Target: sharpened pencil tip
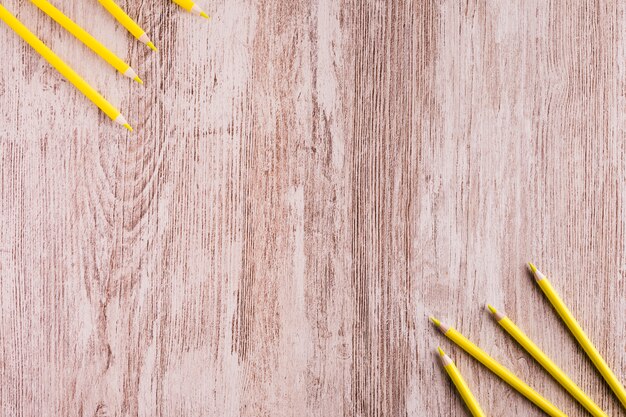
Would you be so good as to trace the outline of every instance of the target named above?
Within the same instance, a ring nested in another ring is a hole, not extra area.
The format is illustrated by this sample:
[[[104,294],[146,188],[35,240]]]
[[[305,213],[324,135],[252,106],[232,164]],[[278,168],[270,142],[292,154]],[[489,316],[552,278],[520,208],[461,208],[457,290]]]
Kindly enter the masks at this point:
[[[547,277],[535,266],[535,265],[530,262],[529,261],[528,266],[534,277],[536,281],[540,281]]]
[[[439,356],[442,364],[445,367],[452,363],[453,363],[452,359],[445,353],[441,347],[438,347]]]
[[[209,19],[208,13],[207,15],[205,12],[201,12],[200,15],[202,17],[206,19]]]
[[[435,326],[439,327],[441,324],[441,322],[439,320],[432,316],[430,316],[429,319]]]
[[[492,314],[496,321],[500,322],[502,320],[506,317],[506,314],[503,312],[499,311],[494,307],[492,305],[488,304],[487,307]]]
[[[130,131],[131,131],[132,133],[133,129],[127,122],[126,124],[122,125]]]
[[[151,49],[156,52],[158,52],[158,50],[154,44],[151,41],[146,44],[150,49]]]
[[[144,84],[144,82],[137,76],[133,79],[140,84]]]

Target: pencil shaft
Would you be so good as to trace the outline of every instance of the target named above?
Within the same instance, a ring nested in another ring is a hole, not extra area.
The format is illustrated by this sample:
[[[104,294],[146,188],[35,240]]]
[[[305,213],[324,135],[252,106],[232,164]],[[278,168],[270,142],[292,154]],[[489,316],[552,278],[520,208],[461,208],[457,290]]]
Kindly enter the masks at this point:
[[[484,365],[495,374],[537,406],[543,410],[547,414],[553,417],[567,417],[566,415],[509,370],[497,362],[481,349],[466,338],[454,328],[450,328],[446,331],[445,335],[451,340]]]
[[[120,112],[101,95],[94,89],[68,65],[49,48],[35,35],[14,16],[0,4],[0,18],[45,59],[66,78],[80,91],[114,121],[120,116]]]
[[[553,287],[547,278],[537,279],[538,284],[559,315],[593,363],[618,398],[624,408],[626,408],[626,391],[621,383],[614,374],[574,317]]]
[[[497,322],[545,369],[551,374],[556,381],[560,384],[582,405],[595,417],[608,417],[600,407],[579,388],[538,346],[520,329],[516,326],[514,322],[506,316]]]
[[[478,402],[472,393],[469,387],[458,369],[453,362],[452,362],[444,366],[444,368],[450,377],[469,410],[474,417],[486,417]]]
[[[173,0],[174,2],[175,3],[184,9],[188,11],[191,11],[195,3],[194,1],[190,0]]]
[[[121,73],[123,74],[131,67],[121,59],[85,30],[69,18],[47,0],[31,0],[31,2],[41,9],[45,13],[97,54],[108,63]]]
[[[136,38],[139,39],[145,35],[145,31],[120,7],[112,0],[98,0],[105,9],[123,26]]]

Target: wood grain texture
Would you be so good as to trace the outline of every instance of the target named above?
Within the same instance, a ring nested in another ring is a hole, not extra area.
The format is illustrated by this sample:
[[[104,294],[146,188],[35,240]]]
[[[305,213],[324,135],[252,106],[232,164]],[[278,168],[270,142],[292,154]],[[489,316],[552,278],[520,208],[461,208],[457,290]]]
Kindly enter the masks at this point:
[[[541,416],[539,411],[438,334],[426,321],[430,313],[454,325],[573,417],[586,413],[493,322],[483,307],[488,301],[505,311],[612,416],[626,415],[523,268],[533,259],[552,281],[617,375],[626,380],[626,226],[625,5],[616,1],[507,1],[210,0],[200,3],[214,17],[209,23],[186,13],[169,2],[119,2],[144,26],[161,51],[157,55],[133,40],[95,1],[58,0],[54,3],[132,64],[146,82],[144,88],[120,77],[25,0],[4,3],[124,112],[137,131],[131,135],[112,124],[4,25],[0,25],[0,283],[0,416],[464,416],[468,414],[436,359],[434,348],[440,343],[456,361],[488,415]]]

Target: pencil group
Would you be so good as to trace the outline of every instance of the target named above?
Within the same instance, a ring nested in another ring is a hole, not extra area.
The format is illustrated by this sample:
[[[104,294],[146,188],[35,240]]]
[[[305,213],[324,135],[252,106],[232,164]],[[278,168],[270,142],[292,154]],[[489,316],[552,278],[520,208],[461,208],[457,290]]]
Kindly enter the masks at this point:
[[[489,304],[488,309],[499,325],[555,379],[562,387],[594,417],[607,417],[606,413],[551,359],[505,314]],[[621,403],[626,409],[626,391],[621,383],[607,364],[548,280],[546,276],[529,262],[529,268],[539,286],[566,325]],[[562,411],[508,369],[499,363],[455,329],[432,317],[430,319],[439,330],[450,340],[481,363],[488,369],[538,407],[549,416],[558,417],[567,416]],[[479,404],[473,396],[467,400],[469,389],[466,384],[459,383],[463,387],[458,389],[472,415],[477,415],[470,404]],[[458,388],[456,380],[462,379],[456,368],[450,370],[446,369],[449,373],[454,372],[455,376],[450,375]],[[446,360],[443,367],[450,367],[451,360]],[[442,357],[444,352],[439,348]]]
[[[566,417],[566,415],[512,372],[495,360],[484,351],[452,327],[444,324],[435,318],[430,319],[441,332],[458,346],[467,352],[505,382],[540,408],[547,414],[553,417]]]
[[[32,0],[30,1],[88,47],[92,50],[122,74],[142,84],[144,83],[138,76],[136,72],[125,62],[106,47],[85,30],[69,18],[58,9],[46,0]]]
[[[131,131],[133,130],[117,108],[110,103],[50,48],[0,3],[0,18],[51,65],[110,118]],[[133,68],[78,24],[47,0],[31,0],[32,3],[80,41],[121,74],[143,85],[142,80]],[[98,0],[103,7],[130,33],[138,40],[156,52],[158,50],[147,34],[125,11],[112,0]],[[192,13],[207,18],[209,17],[200,7],[191,0],[173,0],[173,2]]]
[[[119,110],[110,103],[46,45],[14,16],[0,4],[0,18],[18,34],[23,39],[80,91],[105,113],[112,120],[132,131],[132,127],[128,123]]]
[[[586,408],[589,413],[597,417],[608,417],[593,400],[588,396],[568,377],[566,373],[559,368],[537,345],[503,313],[499,312],[495,307],[488,305],[489,310],[502,328],[518,342],[547,372],[572,395],[573,398]]]

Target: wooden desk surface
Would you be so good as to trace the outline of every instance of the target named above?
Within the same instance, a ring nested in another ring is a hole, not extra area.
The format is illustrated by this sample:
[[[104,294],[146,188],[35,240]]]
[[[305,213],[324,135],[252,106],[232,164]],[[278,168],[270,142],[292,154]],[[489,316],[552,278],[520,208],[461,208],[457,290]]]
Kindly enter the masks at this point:
[[[25,0],[3,2],[125,113],[136,130],[132,135],[113,124],[4,25],[0,28],[0,416],[467,416],[433,352],[439,343],[454,357],[489,416],[542,416],[536,409],[437,333],[426,320],[429,313],[451,323],[572,416],[587,415],[490,319],[485,302],[501,307],[612,416],[626,415],[528,275],[523,264],[532,259],[546,272],[616,373],[626,381],[626,162],[626,6],[620,2],[468,1],[207,0],[200,3],[214,18],[208,22],[187,14],[169,2],[120,2],[147,30],[161,51],[156,55],[131,38],[94,0],[53,2],[131,63],[146,81],[144,88],[121,77]]]

